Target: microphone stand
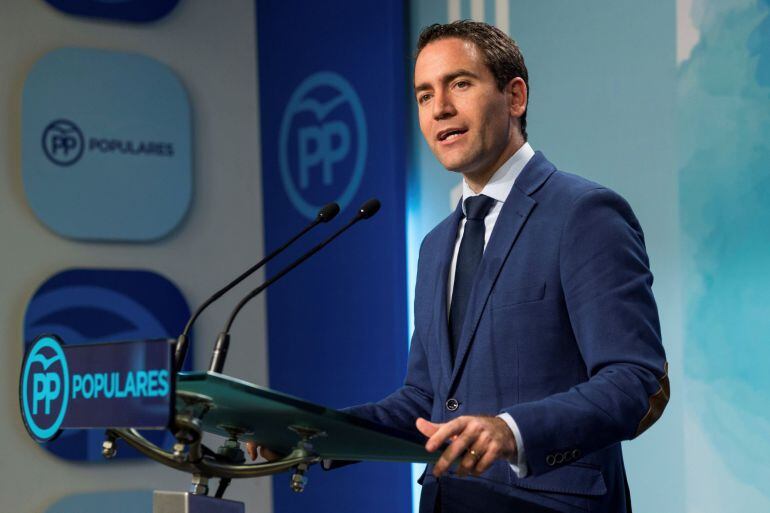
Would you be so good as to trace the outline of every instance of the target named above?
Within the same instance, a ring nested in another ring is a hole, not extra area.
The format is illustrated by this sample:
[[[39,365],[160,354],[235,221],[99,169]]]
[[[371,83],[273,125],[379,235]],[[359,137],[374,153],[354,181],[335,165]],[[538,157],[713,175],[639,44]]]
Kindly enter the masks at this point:
[[[259,286],[244,297],[236,306],[231,313],[222,332],[218,336],[209,366],[209,371],[218,373],[222,372],[229,347],[231,329],[235,318],[245,305],[264,290],[315,254],[359,221],[372,217],[380,209],[380,202],[376,199],[370,199],[361,206],[355,216],[345,225],[333,234]]]
[[[189,319],[183,331],[177,339],[175,351],[175,373],[180,372],[188,350],[189,334],[193,324],[203,311],[210,305],[234,287],[267,263],[320,223],[325,223],[331,220],[339,213],[340,209],[336,203],[329,203],[320,209],[315,219],[298,233],[278,248],[273,251],[257,263],[248,269],[221,289],[216,292],[203,303],[199,306]]]

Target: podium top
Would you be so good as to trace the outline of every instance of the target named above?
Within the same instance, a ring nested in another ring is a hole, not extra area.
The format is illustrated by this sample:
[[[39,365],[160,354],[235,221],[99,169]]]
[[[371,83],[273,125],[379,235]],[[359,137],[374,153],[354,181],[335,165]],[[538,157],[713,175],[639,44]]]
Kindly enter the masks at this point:
[[[440,454],[427,452],[424,447],[424,439],[415,434],[388,427],[345,413],[308,402],[301,399],[221,374],[209,372],[179,373],[177,381],[177,411],[189,412],[202,419],[202,431],[228,437],[236,434],[240,440],[254,441],[276,450],[288,453],[305,437],[312,452],[325,459],[390,461],[430,463],[436,461]]]

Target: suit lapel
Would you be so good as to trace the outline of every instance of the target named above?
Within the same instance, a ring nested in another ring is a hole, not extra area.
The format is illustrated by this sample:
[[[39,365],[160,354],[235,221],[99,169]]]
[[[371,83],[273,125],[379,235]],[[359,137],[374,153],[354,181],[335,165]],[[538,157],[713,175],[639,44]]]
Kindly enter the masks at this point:
[[[450,389],[454,386],[463,367],[464,360],[471,346],[478,325],[492,289],[505,261],[515,242],[537,202],[530,197],[547,179],[555,169],[540,152],[536,153],[521,172],[502,208],[484,253],[471,294],[450,382]],[[445,314],[443,322],[445,329],[447,323]],[[447,352],[449,342],[447,334],[446,341]]]
[[[456,241],[458,227],[462,216],[462,208],[459,202],[452,215],[445,221],[445,225],[440,233],[440,238],[438,242],[438,247],[440,258],[437,268],[438,273],[435,278],[436,282],[433,320],[437,322],[436,330],[442,370],[445,382],[449,380],[452,370],[450,343],[448,327],[447,302],[449,271]]]

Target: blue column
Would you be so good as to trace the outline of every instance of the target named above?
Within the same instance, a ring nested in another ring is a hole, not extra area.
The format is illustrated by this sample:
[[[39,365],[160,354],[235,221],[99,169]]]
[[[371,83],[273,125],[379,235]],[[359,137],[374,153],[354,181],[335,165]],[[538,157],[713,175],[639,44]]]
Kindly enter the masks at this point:
[[[309,221],[321,205],[334,200],[343,208],[338,220],[319,228],[303,243],[306,249],[352,217],[360,204],[372,197],[380,198],[383,207],[377,216],[356,226],[269,290],[267,298],[270,387],[331,407],[339,407],[377,400],[401,385],[405,371],[407,351],[406,203],[406,102],[410,94],[405,72],[409,63],[405,53],[404,7],[401,2],[337,1],[333,3],[278,0],[257,1],[257,31],[266,249],[276,248]],[[356,511],[379,512],[409,511],[411,498],[410,467],[406,464],[366,463],[328,472],[312,469],[304,494],[291,493],[288,474],[274,478],[274,511]],[[275,273],[304,250],[298,249],[268,267],[267,276]]]

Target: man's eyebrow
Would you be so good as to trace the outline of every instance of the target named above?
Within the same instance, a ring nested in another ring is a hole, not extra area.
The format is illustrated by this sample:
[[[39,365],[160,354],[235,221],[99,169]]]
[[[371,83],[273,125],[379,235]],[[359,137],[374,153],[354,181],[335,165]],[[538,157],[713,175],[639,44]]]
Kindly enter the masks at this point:
[[[452,81],[457,78],[465,76],[478,79],[480,77],[475,73],[465,69],[459,69],[455,71],[447,74],[441,77],[441,82],[447,83]],[[430,83],[424,82],[420,84],[415,86],[414,89],[415,93],[431,88]]]

